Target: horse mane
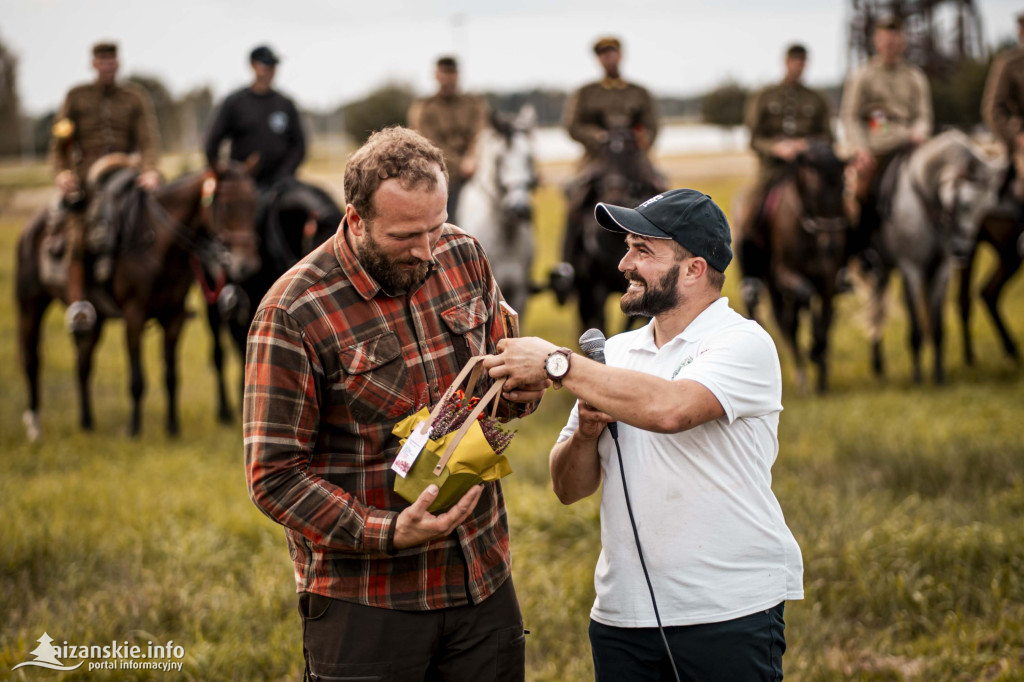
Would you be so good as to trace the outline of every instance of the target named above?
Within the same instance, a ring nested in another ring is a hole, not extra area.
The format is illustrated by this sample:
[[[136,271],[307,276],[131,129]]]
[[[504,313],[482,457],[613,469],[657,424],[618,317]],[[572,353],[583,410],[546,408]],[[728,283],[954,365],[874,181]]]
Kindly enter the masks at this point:
[[[956,172],[967,171],[970,175],[976,162],[984,163],[975,151],[974,146],[967,135],[959,130],[951,129],[935,137],[923,144],[911,158],[910,174],[923,188],[937,188],[942,182],[951,164]]]
[[[99,159],[89,168],[86,179],[86,184],[90,187],[97,187],[108,176],[114,172],[123,168],[133,168],[138,169],[141,162],[141,157],[137,154],[128,154],[117,152],[105,155]]]

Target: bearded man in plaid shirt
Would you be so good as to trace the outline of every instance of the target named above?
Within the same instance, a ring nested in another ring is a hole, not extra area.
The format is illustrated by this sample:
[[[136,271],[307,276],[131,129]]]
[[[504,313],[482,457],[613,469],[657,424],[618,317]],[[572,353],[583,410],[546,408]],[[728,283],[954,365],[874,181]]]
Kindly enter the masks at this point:
[[[244,422],[246,472],[250,497],[265,514],[285,527],[299,595],[307,678],[398,680],[524,680],[523,622],[510,576],[509,534],[502,488],[497,480],[474,487],[451,510],[435,516],[426,511],[438,492],[432,485],[410,506],[394,492],[391,467],[400,445],[391,428],[401,419],[437,402],[471,356],[493,352],[504,331],[499,310],[501,296],[479,242],[446,222],[447,174],[441,152],[418,133],[396,126],[374,134],[350,159],[345,171],[346,212],[338,233],[281,277],[261,303],[248,337],[245,377]],[[500,405],[503,419],[524,416],[536,406],[545,386],[522,386]]]

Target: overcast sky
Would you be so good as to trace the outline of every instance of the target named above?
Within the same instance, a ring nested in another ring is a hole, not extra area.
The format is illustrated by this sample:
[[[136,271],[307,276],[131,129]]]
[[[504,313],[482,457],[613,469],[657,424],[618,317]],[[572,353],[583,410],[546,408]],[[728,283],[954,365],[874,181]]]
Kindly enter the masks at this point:
[[[23,108],[33,115],[57,107],[68,87],[91,78],[90,47],[99,39],[113,39],[121,45],[122,74],[156,75],[178,96],[195,86],[210,85],[218,99],[249,80],[248,53],[256,44],[268,43],[283,57],[275,84],[303,108],[325,110],[362,96],[387,80],[407,83],[423,94],[433,89],[433,59],[446,52],[460,56],[465,89],[506,91],[541,86],[568,89],[595,78],[599,70],[589,48],[595,38],[610,33],[624,40],[623,74],[662,95],[697,94],[731,77],[747,85],[761,85],[780,76],[782,50],[788,42],[802,41],[812,52],[806,77],[811,84],[838,83],[846,69],[847,5],[839,0],[722,0],[714,3],[685,0],[454,0],[447,2],[411,0],[0,0],[0,39],[19,56],[19,90]],[[1022,1],[979,0],[985,38],[990,45],[1015,34],[1014,14],[1024,8]]]

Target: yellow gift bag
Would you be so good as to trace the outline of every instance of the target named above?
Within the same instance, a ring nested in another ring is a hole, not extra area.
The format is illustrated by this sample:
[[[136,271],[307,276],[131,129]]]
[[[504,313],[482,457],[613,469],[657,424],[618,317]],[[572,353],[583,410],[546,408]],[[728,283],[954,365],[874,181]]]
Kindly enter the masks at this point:
[[[428,509],[432,513],[442,512],[454,506],[471,487],[483,481],[497,480],[513,472],[506,457],[497,453],[485,434],[478,419],[488,404],[492,405],[490,419],[495,419],[501,390],[505,380],[497,380],[472,409],[458,429],[434,439],[430,436],[445,408],[462,408],[473,392],[481,373],[483,356],[474,356],[466,365],[431,412],[426,407],[395,425],[393,434],[400,437],[402,448],[392,469],[396,471],[395,491],[409,502],[414,502],[431,483],[439,487],[439,495]],[[456,397],[456,392],[467,378],[469,379],[463,398]]]

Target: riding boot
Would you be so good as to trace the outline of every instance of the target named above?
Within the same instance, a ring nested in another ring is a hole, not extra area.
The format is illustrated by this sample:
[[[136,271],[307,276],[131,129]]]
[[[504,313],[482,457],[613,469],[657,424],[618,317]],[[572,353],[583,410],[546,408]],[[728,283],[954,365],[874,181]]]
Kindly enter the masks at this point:
[[[73,334],[89,332],[94,327],[97,317],[95,309],[89,301],[85,300],[84,229],[83,215],[79,212],[69,213],[67,225],[69,256],[67,289],[69,304],[65,319],[68,330]]]

